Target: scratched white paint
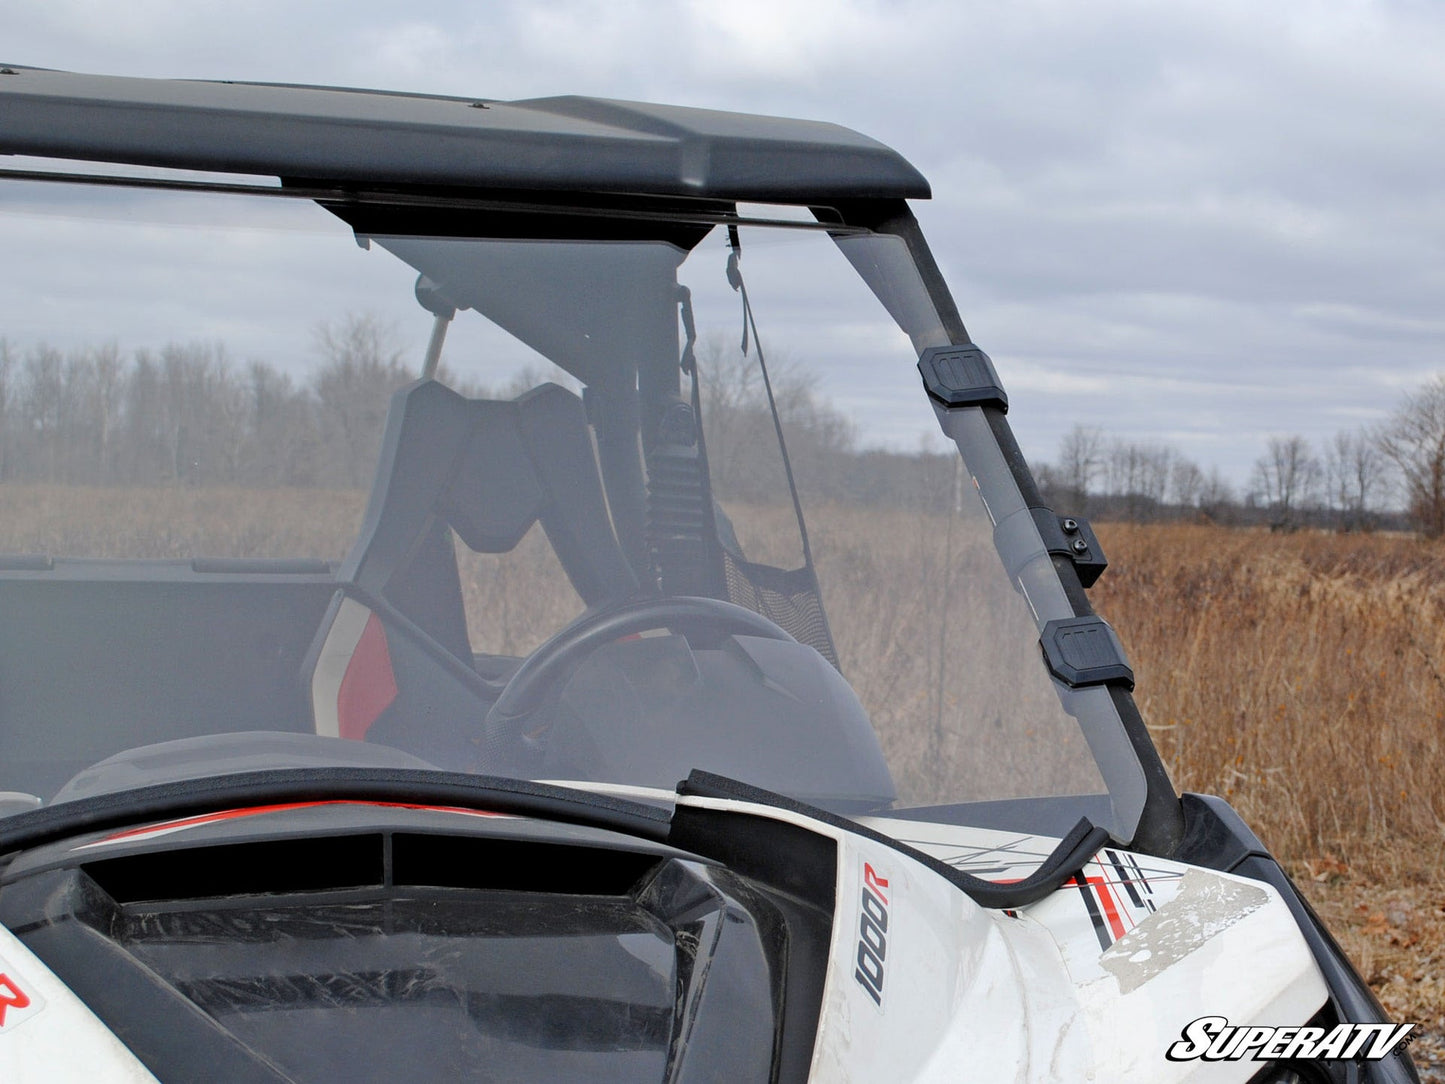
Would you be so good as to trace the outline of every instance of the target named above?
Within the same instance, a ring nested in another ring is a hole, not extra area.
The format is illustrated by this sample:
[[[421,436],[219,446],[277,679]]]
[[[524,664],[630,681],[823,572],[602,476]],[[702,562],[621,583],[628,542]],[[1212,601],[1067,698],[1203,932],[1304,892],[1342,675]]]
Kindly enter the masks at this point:
[[[1117,979],[1121,993],[1127,994],[1174,965],[1255,911],[1269,904],[1270,896],[1262,886],[1219,877],[1197,869],[1190,869],[1183,876],[1171,905],[1141,921],[1137,927],[1111,945],[1100,957],[1101,965]]]

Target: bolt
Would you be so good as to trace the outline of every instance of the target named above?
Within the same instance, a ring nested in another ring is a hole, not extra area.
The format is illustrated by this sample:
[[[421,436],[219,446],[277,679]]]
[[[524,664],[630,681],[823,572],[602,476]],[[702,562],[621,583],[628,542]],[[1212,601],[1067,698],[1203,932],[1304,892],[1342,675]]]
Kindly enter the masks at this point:
[[[1079,524],[1077,520],[1072,518],[1064,518],[1061,522],[1062,529],[1067,534],[1073,534],[1077,532],[1079,528]]]
[[[1089,548],[1087,542],[1082,538],[1076,538],[1072,544],[1072,548],[1075,553],[1082,555],[1087,553]]]

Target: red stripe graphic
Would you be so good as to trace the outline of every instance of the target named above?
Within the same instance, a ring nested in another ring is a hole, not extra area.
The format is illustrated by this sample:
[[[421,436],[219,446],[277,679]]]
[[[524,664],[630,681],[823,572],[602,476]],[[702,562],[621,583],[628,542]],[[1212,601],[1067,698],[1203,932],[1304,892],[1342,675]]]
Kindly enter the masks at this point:
[[[1116,940],[1124,936],[1125,930],[1115,901],[1106,879],[1099,876],[1090,876],[1085,879],[1095,890],[1101,903],[1104,915]]]

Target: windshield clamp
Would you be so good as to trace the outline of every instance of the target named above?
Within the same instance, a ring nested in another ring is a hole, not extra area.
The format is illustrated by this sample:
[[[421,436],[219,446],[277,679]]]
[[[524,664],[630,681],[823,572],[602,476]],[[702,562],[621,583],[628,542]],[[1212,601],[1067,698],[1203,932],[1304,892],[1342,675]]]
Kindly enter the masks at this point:
[[[1108,563],[1096,536],[1088,522],[1081,517],[1057,515],[1049,508],[1035,507],[1030,510],[1046,549],[1051,554],[1066,556],[1073,562],[1081,584],[1086,589],[1092,587],[1106,568]]]
[[[929,348],[922,352],[918,365],[926,390],[930,397],[946,408],[958,408],[972,406],[992,406],[1007,414],[1008,399],[990,357],[975,345],[969,344]]]
[[[1134,675],[1115,632],[1101,616],[1090,616],[1050,620],[1043,629],[1041,643],[1047,664],[1052,674],[1072,688],[1108,684],[1121,684],[1132,691],[1134,687]]]

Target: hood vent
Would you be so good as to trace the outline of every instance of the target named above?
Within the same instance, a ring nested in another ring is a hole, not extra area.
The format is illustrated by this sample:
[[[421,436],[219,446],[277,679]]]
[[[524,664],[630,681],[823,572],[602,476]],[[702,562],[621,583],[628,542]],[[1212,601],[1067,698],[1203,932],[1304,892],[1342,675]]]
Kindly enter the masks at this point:
[[[487,837],[397,833],[368,833],[272,840],[146,852],[85,864],[84,871],[118,904],[162,903],[247,896],[266,896],[408,886],[536,893],[610,896],[625,895],[658,860],[657,854]]]
[[[743,1082],[772,1080],[780,1060],[795,906],[721,867],[649,844],[634,851],[550,840],[383,830],[152,850],[40,871],[0,887],[0,916],[160,1079],[351,1084],[372,1080],[447,1081],[462,1079],[651,1082],[707,1078]]]

